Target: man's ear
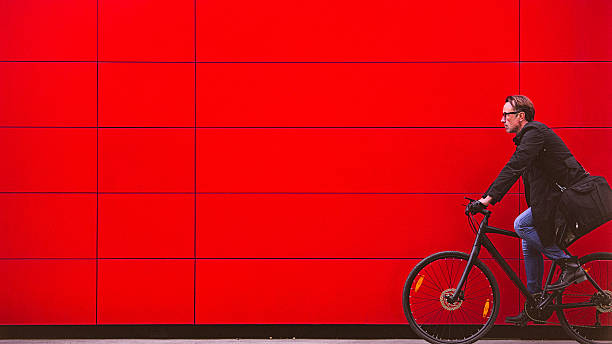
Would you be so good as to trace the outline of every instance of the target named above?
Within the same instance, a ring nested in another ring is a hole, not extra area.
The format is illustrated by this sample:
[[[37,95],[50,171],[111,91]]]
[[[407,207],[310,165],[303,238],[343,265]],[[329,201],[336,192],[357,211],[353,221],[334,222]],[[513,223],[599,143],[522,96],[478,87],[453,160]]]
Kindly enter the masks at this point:
[[[520,111],[519,116],[521,120],[526,120],[526,116],[525,112],[521,112]]]

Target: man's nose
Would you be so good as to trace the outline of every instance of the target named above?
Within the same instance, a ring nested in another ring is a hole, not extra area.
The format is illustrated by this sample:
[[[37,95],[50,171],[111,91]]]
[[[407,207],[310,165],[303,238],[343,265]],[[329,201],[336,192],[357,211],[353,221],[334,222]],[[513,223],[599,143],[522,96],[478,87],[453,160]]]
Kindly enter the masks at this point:
[[[505,123],[506,119],[505,121],[505,116],[502,116],[501,118],[501,122],[504,123]]]

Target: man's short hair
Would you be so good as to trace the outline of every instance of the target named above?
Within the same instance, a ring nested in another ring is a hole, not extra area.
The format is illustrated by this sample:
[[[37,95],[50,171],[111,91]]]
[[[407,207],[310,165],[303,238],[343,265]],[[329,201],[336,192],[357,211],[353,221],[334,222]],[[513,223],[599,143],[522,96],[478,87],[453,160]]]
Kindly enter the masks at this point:
[[[529,98],[525,96],[521,95],[515,95],[511,96],[507,96],[504,102],[509,102],[512,106],[515,111],[525,112],[525,119],[529,122],[534,120],[535,114],[535,109],[533,104]]]

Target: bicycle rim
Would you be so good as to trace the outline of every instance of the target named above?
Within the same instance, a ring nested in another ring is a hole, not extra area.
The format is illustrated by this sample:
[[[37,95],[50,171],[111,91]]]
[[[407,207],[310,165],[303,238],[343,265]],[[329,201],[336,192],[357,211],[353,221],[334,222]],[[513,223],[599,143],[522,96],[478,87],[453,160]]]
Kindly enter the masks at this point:
[[[449,303],[446,297],[453,294],[467,264],[468,255],[461,252],[442,252],[431,256],[425,259],[414,268],[407,280],[404,289],[404,310],[412,328],[420,337],[432,343],[444,343],[465,344],[474,342],[486,334],[491,327],[497,315],[499,304],[499,293],[497,284],[489,269],[478,260],[469,274],[464,287],[464,299],[458,302]]]
[[[581,283],[568,286],[557,298],[557,304],[569,304],[585,302],[596,302],[599,306],[566,309],[557,311],[557,315],[563,327],[568,334],[576,340],[582,343],[588,344],[601,343],[612,343],[612,304],[605,304],[600,301],[607,299],[602,297],[602,293],[596,289],[590,281],[586,281]],[[608,295],[612,296],[612,253],[596,253],[586,256],[580,259],[582,267]]]

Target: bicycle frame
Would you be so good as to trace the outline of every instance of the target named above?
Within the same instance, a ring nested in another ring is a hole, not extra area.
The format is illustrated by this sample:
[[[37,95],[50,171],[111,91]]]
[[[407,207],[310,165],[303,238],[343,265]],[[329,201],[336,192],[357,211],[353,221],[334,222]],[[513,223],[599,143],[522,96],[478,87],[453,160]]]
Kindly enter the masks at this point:
[[[520,279],[505,260],[486,235],[489,233],[505,235],[516,238],[520,238],[515,232],[488,226],[488,219],[491,214],[489,211],[484,217],[481,223],[466,267],[462,275],[454,294],[452,296],[449,301],[456,302],[463,287],[470,271],[474,264],[474,260],[477,259],[483,245],[502,269],[524,296],[530,301],[534,302],[534,297],[527,289]]]
[[[535,303],[534,297],[529,291],[486,235],[490,233],[495,234],[499,234],[521,239],[515,232],[494,227],[488,225],[488,220],[491,212],[487,210],[483,211],[485,216],[481,222],[468,262],[454,293],[448,300],[452,303],[456,302],[466,281],[467,277],[473,266],[476,258],[477,260],[481,247],[484,246],[509,278],[525,297],[530,302]],[[558,305],[548,305],[554,310],[567,308],[590,307],[594,305],[592,302],[579,303]],[[543,293],[546,293],[546,287],[550,284],[556,265],[554,260],[547,277]],[[602,293],[605,293],[602,289],[591,277],[586,271],[585,273],[589,281]],[[548,297],[537,306],[538,308],[543,307],[551,301],[553,297]],[[564,251],[569,255],[572,255],[565,249]],[[555,291],[553,295],[561,291]]]

